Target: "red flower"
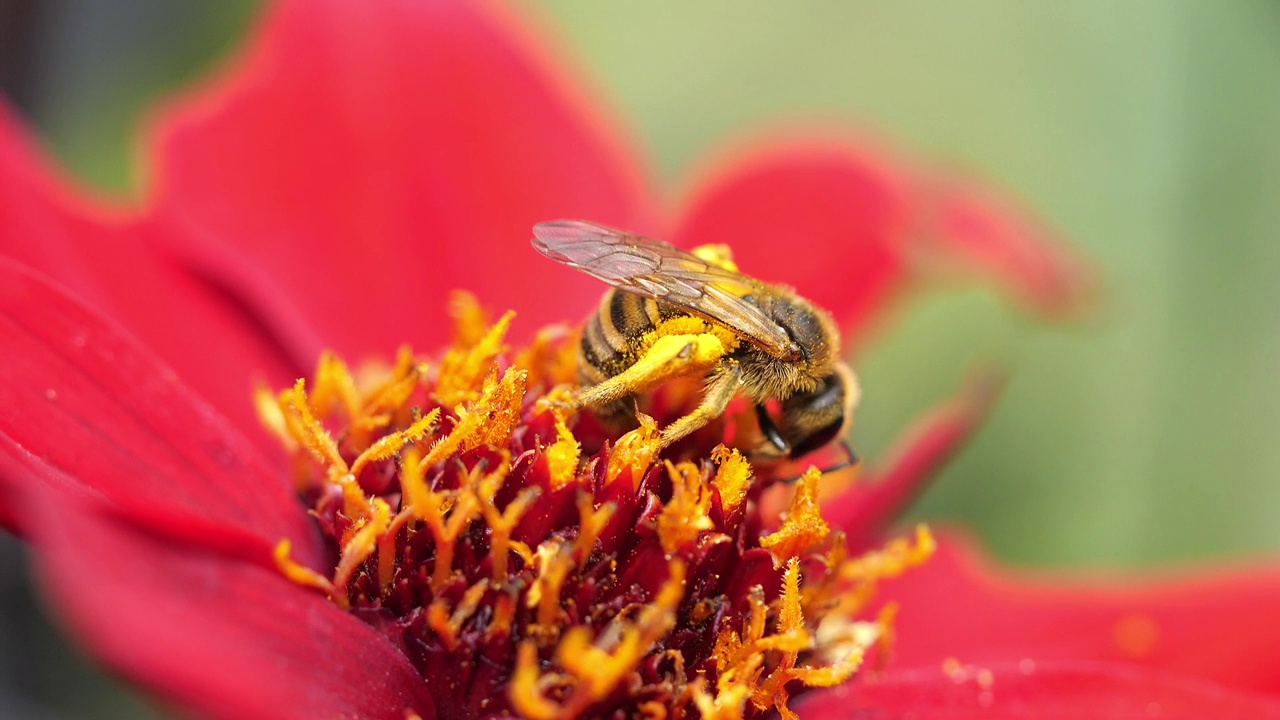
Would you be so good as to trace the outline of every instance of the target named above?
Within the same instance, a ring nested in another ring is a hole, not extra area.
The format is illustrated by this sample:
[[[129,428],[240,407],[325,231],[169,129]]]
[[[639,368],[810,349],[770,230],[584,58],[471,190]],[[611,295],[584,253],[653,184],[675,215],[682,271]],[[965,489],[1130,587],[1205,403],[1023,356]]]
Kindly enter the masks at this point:
[[[789,284],[839,316],[855,352],[893,300],[945,265],[991,280],[1042,312],[1069,312],[1083,298],[1082,272],[1027,220],[972,183],[931,173],[887,147],[839,138],[740,147],[703,178],[678,214],[655,203],[624,147],[518,25],[496,8],[460,3],[294,3],[278,7],[233,72],[159,116],[148,147],[154,174],[142,209],[93,206],[45,169],[9,112],[0,110],[0,248],[11,260],[0,261],[0,510],[6,523],[32,541],[50,598],[77,638],[115,670],[183,707],[215,717],[405,717],[469,712],[449,703],[459,689],[424,683],[423,664],[380,625],[283,576],[275,561],[277,542],[288,538],[297,563],[333,568],[333,547],[298,500],[290,468],[249,402],[254,381],[288,387],[330,347],[351,358],[388,357],[403,343],[434,350],[447,342],[446,326],[434,320],[453,288],[470,289],[490,307],[518,309],[515,336],[590,312],[602,288],[588,279],[538,260],[526,245],[530,225],[544,219],[581,216],[683,243],[728,243],[744,270]],[[1275,608],[1280,576],[1263,570],[1133,589],[1040,586],[999,577],[953,540],[931,562],[885,588],[901,606],[893,662],[838,689],[810,693],[797,707],[807,715],[1038,716],[1053,711],[1079,716],[1270,716],[1280,713]],[[889,519],[980,420],[990,398],[979,386],[961,393],[911,431],[903,452],[825,510],[855,548],[878,542]]]

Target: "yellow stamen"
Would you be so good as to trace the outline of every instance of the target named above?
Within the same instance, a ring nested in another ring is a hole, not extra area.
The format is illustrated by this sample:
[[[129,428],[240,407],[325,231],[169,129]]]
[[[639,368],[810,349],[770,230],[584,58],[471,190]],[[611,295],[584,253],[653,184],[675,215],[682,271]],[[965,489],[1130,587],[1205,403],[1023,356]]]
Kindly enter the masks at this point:
[[[351,474],[357,478],[368,463],[390,459],[399,453],[407,444],[419,442],[436,428],[441,409],[435,408],[425,416],[416,421],[406,430],[385,435],[360,454],[351,466]]]
[[[396,553],[397,547],[397,536],[400,530],[415,516],[410,508],[404,508],[392,518],[386,530],[378,540],[378,575],[380,592],[385,596],[394,579],[396,564],[399,560]]]
[[[423,454],[418,448],[410,447],[402,455],[400,474],[400,481],[402,493],[402,505],[408,507],[417,518],[425,518],[428,513],[432,511],[432,502],[429,496],[432,491],[428,487],[425,476],[429,464],[424,461]]]
[[[487,581],[478,581],[469,588],[450,615],[447,606],[447,601],[442,597],[435,598],[428,606],[426,614],[427,623],[442,641],[446,650],[453,651],[459,646],[458,636],[463,625],[475,612],[488,587]]]
[[[696,678],[690,686],[693,702],[703,720],[743,720],[745,707],[750,695],[750,686],[734,672],[721,672],[714,695],[705,689],[705,677]]]
[[[362,417],[352,425],[361,432],[367,434],[374,432],[392,423],[402,423],[412,410],[408,404],[411,397],[428,371],[427,364],[415,362],[411,351],[408,347],[401,347],[395,368],[390,375],[379,382],[375,380],[371,381],[372,389],[367,392],[360,409]]]
[[[936,549],[936,541],[926,525],[917,525],[914,542],[906,538],[896,538],[888,542],[883,549],[868,552],[858,558],[845,562],[840,568],[841,579],[871,582],[897,577],[909,569],[919,566],[931,557]]]
[[[660,450],[660,436],[655,419],[641,413],[639,417],[640,426],[620,437],[610,453],[606,475],[606,484],[612,484],[625,471],[629,470],[633,487],[638,487],[644,476],[656,458]]]
[[[499,512],[493,501],[506,475],[506,466],[501,473],[495,472],[488,476],[481,484],[478,495],[480,501],[481,511],[490,530],[490,553],[493,579],[496,583],[507,578],[509,555],[513,548],[509,538],[528,508],[541,494],[540,488],[530,487],[522,489],[503,511]]]
[[[535,581],[526,594],[526,603],[528,607],[537,607],[536,632],[542,635],[558,635],[558,623],[562,610],[560,602],[560,593],[563,585],[574,565],[572,547],[564,545],[556,539],[539,544],[535,556],[537,575]]]
[[[594,702],[604,698],[622,681],[632,673],[637,665],[675,624],[675,611],[684,595],[685,567],[682,561],[674,559],[669,562],[668,578],[651,603],[645,605],[633,622],[617,617],[593,640],[591,630],[584,626],[571,627],[556,648],[555,661],[565,673],[549,674],[555,681],[549,681],[547,674],[539,678],[535,650],[529,643],[521,646],[517,660],[517,669],[511,685],[511,700],[518,710],[531,717],[576,718]],[[573,688],[559,704],[549,699],[544,690],[555,682],[567,684]]]
[[[454,408],[458,421],[449,435],[435,444],[420,464],[429,467],[454,454],[487,444],[497,446],[504,445],[520,416],[525,380],[525,372],[517,370],[508,370],[500,380],[496,380],[496,369],[483,384],[479,398],[467,407]]]
[[[293,388],[282,395],[282,400],[287,411],[285,416],[293,420],[292,428],[299,443],[308,449],[315,459],[325,468],[329,481],[339,485],[343,492],[345,514],[352,519],[369,518],[372,513],[368,498],[358,484],[357,479],[351,472],[336,443],[320,421],[314,415],[305,387],[305,380],[299,379]]]
[[[721,499],[722,506],[726,514],[730,514],[741,505],[750,486],[752,475],[751,466],[737,450],[721,445],[712,451],[710,458],[720,466],[711,482],[718,491]]]
[[[516,666],[510,682],[510,693],[513,704],[519,714],[531,720],[560,720],[567,717],[561,712],[561,706],[547,697],[547,690],[554,686],[554,678],[544,675],[539,668],[537,647],[530,641],[524,641],[518,649]]]
[[[441,492],[427,491],[424,511],[418,513],[431,533],[436,545],[436,553],[431,583],[432,589],[438,591],[452,573],[456,542],[479,511],[480,504],[473,491],[464,487],[454,492]],[[446,506],[448,510],[446,520]]]
[[[358,522],[355,531],[343,545],[341,557],[334,576],[334,585],[340,590],[345,590],[352,575],[365,560],[372,555],[377,546],[379,538],[385,533],[390,522],[390,508],[382,498],[374,497],[370,503],[371,512],[369,517]]]
[[[509,592],[497,596],[494,602],[493,618],[486,634],[487,638],[491,640],[498,640],[509,638],[512,628],[512,624],[518,607],[515,597]]]
[[[579,534],[574,544],[575,556],[578,563],[585,562],[591,554],[597,539],[607,526],[616,508],[613,504],[605,504],[598,509],[594,507],[594,498],[590,493],[580,492],[577,499],[577,507],[579,511]]]
[[[301,437],[297,438],[328,471],[331,476],[348,474],[348,467],[332,437],[315,416],[312,410],[306,391],[305,379],[299,379],[291,390],[286,392],[284,396],[286,407],[296,420]]]
[[[783,580],[783,592],[780,602],[781,606],[778,622],[778,633],[755,643],[757,649],[774,649],[782,651],[777,665],[758,686],[752,697],[752,702],[762,710],[773,704],[783,718],[796,716],[787,706],[789,696],[785,685],[795,678],[795,665],[799,652],[808,648],[813,641],[805,625],[801,602],[799,571],[799,560],[793,556],[788,564]]]
[[[558,489],[576,481],[578,477],[577,473],[580,454],[580,445],[568,428],[563,419],[557,418],[556,424],[557,441],[547,448],[545,452],[550,472],[550,482],[552,489]]]
[[[546,391],[557,386],[567,385],[576,382],[578,372],[576,352],[571,351],[578,340],[578,334],[564,326],[553,326],[541,329],[534,337],[530,345],[515,356],[512,366],[528,371],[530,387],[539,387]]]
[[[514,316],[514,312],[508,312],[484,334],[477,337],[477,330],[486,326],[484,314],[470,294],[457,293],[454,299],[454,313],[457,320],[456,338],[454,346],[442,359],[434,393],[441,403],[447,406],[454,406],[476,398],[475,388],[488,373],[495,360],[506,348],[503,343],[503,339]]]
[[[342,607],[346,608],[346,597],[338,594],[333,584],[324,576],[292,559],[291,554],[291,542],[286,539],[282,539],[275,548],[274,557],[277,566],[288,579],[297,584],[318,589]]]
[[[760,539],[760,544],[771,551],[774,557],[775,565],[779,566],[789,559],[797,557],[825,540],[831,531],[822,516],[817,500],[818,483],[822,473],[815,468],[811,468],[801,479],[783,525],[779,530]]]
[[[475,295],[466,291],[458,290],[450,293],[448,308],[450,316],[455,320],[455,331],[454,348],[464,350],[478,345],[491,331],[488,318],[488,314]]]
[[[686,544],[697,540],[700,534],[715,527],[709,515],[712,498],[711,489],[703,482],[701,469],[689,462],[674,465],[668,462],[667,469],[672,482],[673,494],[671,500],[666,503],[657,521],[657,529],[664,551],[670,554]]]
[[[289,428],[284,411],[277,395],[265,385],[259,384],[254,387],[254,405],[260,421],[265,429],[283,445],[289,454],[293,454],[299,446]]]
[[[334,353],[325,350],[320,357],[310,398],[313,409],[323,415],[329,414],[334,407],[341,407],[348,422],[353,422],[361,416],[359,393],[354,379],[346,363]]]

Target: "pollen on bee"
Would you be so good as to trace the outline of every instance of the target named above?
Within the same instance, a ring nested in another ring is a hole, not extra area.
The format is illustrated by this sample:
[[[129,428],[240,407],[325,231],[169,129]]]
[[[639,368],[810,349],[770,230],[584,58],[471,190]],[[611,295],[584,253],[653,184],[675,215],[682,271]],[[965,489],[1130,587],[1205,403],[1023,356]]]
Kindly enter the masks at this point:
[[[724,244],[704,244],[691,249],[692,254],[711,264],[732,272],[738,272],[738,266],[733,260],[731,247]]]

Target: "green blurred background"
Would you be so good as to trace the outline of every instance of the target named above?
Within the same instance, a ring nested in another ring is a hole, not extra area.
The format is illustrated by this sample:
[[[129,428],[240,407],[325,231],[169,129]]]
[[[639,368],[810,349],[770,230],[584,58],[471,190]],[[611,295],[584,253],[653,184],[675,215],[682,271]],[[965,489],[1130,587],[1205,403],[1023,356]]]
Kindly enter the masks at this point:
[[[872,129],[927,157],[990,178],[1035,211],[1101,268],[1107,292],[1099,313],[1081,325],[1043,326],[980,287],[938,292],[913,300],[858,366],[867,393],[856,430],[859,447],[873,459],[911,418],[954,389],[970,366],[993,359],[1012,366],[1014,377],[988,426],[921,501],[915,516],[964,522],[1009,563],[1115,569],[1268,554],[1280,545],[1280,172],[1280,4],[1272,0],[1096,0],[1068,3],[983,0],[771,3],[738,1],[605,3],[542,0],[523,3],[627,124],[663,187],[673,190],[704,154],[744,131],[790,119],[832,121]],[[137,122],[152,101],[198,78],[227,56],[252,22],[257,3],[147,0],[68,0],[20,3],[0,1],[0,80],[59,161],[91,185],[113,193],[130,193]],[[136,702],[111,690],[110,700],[66,698],[42,671],[88,675],[42,627],[11,629],[4,642],[41,644],[48,659],[10,676],[21,708],[34,717],[134,715]],[[33,604],[9,542],[5,599],[29,612]]]

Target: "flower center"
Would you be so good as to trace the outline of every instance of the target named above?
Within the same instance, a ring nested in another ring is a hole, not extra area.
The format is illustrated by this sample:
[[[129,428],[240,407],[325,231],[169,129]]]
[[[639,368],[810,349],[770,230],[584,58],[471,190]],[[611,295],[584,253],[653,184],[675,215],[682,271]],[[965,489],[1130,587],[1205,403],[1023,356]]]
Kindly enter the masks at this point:
[[[292,561],[286,541],[277,550],[278,567],[293,581],[315,589],[383,632],[423,674],[441,717],[468,718],[515,714],[538,719],[623,716],[743,718],[776,710],[787,718],[790,693],[845,682],[887,636],[892,607],[868,619],[875,583],[921,562],[933,551],[928,530],[865,555],[849,557],[842,533],[827,527],[817,502],[820,473],[812,469],[792,486],[759,476],[737,450],[696,440],[678,462],[659,457],[658,424],[647,416],[629,433],[613,437],[585,413],[571,418],[561,408],[576,376],[573,332],[547,328],[508,362],[503,339],[512,314],[490,326],[473,298],[459,294],[453,306],[457,324],[455,343],[434,366],[403,350],[393,367],[354,373],[335,355],[322,356],[309,392],[304,380],[277,395],[259,393],[260,414],[294,456],[299,492],[332,550],[332,566],[320,572]],[[765,511],[764,492],[792,492],[788,511],[777,517]],[[666,402],[689,402],[687,394],[672,393]]]

